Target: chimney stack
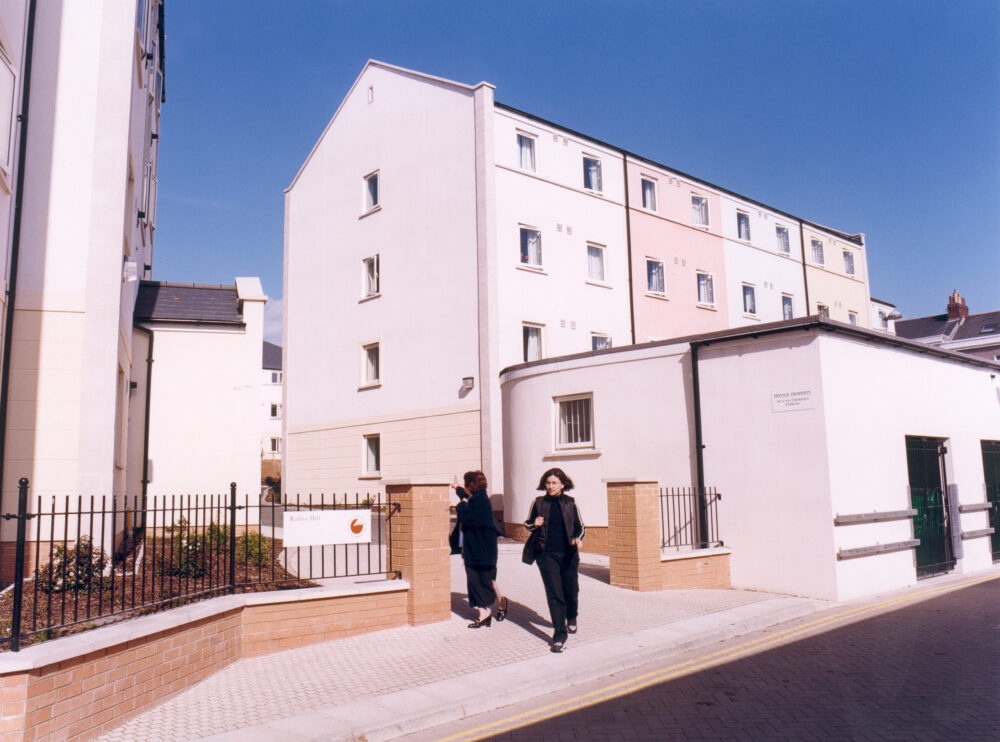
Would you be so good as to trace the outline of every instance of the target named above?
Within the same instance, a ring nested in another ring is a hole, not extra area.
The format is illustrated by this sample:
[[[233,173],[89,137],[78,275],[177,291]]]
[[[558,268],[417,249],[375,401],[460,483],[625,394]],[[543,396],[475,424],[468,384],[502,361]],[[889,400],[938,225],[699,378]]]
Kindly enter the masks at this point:
[[[958,293],[956,288],[951,296],[947,308],[947,315],[949,320],[961,319],[964,320],[969,316],[969,311],[964,298]]]

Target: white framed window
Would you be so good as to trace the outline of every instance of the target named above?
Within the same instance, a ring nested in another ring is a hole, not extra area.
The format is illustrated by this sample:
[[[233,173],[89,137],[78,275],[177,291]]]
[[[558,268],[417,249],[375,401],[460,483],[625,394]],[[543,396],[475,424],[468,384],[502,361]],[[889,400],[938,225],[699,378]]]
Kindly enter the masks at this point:
[[[887,313],[879,309],[878,315],[880,326],[884,329],[888,329],[888,320]]]
[[[530,323],[522,323],[522,335],[523,357],[524,362],[540,360],[543,354],[542,347],[542,336],[543,326],[538,324]]]
[[[363,458],[364,464],[363,471],[365,475],[373,476],[377,476],[381,474],[381,465],[380,434],[372,434],[363,436]]]
[[[535,172],[536,168],[535,161],[535,138],[526,134],[518,132],[517,137],[517,141],[519,153],[519,167],[523,170]]]
[[[662,260],[651,258],[646,258],[647,280],[647,291],[650,293],[665,295],[665,277],[664,264]]]
[[[692,221],[695,226],[701,226],[705,227],[709,226],[709,210],[708,199],[702,196],[693,193],[691,197],[692,213]]]
[[[756,296],[755,287],[752,285],[744,283],[742,286],[742,297],[744,314],[755,315],[757,314],[756,303]]]
[[[269,415],[271,419],[280,419],[281,415],[281,405],[277,403],[270,403],[269,408]]]
[[[714,306],[714,278],[712,274],[700,271],[696,273],[697,281],[697,290],[698,304],[709,306]]]
[[[279,371],[272,371],[270,375],[272,384],[280,384],[282,381],[282,373]]]
[[[737,211],[737,225],[738,237],[739,239],[747,242],[751,241],[750,230],[750,218],[748,213],[740,211]]]
[[[591,336],[592,346],[592,350],[595,351],[610,349],[613,347],[611,337],[605,334],[599,333],[592,333]]]
[[[529,227],[522,226],[520,229],[520,260],[521,264],[541,267],[542,263],[542,251],[541,234],[539,230]]]
[[[587,247],[588,259],[588,279],[592,281],[605,282],[605,250],[604,246],[588,243]]]
[[[602,182],[602,172],[601,161],[596,158],[588,156],[583,156],[583,185],[584,189],[600,193],[603,191]]]
[[[850,311],[849,310],[848,315],[849,323],[854,326],[857,326],[858,322],[858,316],[856,312]]]
[[[825,318],[829,319],[829,308],[827,305],[817,303],[817,313],[819,317]]]
[[[778,251],[783,254],[790,254],[790,244],[789,231],[786,227],[778,225],[780,226],[776,226],[776,238]]]
[[[811,239],[811,244],[812,258],[813,262],[822,265],[824,262],[824,246],[822,241],[817,239]]]
[[[372,297],[380,294],[380,256],[377,254],[363,259],[363,271],[362,275],[363,283],[363,297]]]
[[[270,452],[275,453],[279,453],[281,450],[281,439],[278,437],[271,437],[269,441],[269,448]]]
[[[579,448],[592,448],[594,444],[592,394],[585,394],[555,399],[556,407],[556,428],[555,445],[556,449]]]
[[[0,50],[0,165],[6,173],[10,173],[11,167],[11,155],[16,107],[15,103],[16,83],[16,77],[13,67],[4,53]]]
[[[367,212],[377,208],[380,204],[380,196],[379,173],[380,172],[376,171],[365,176],[364,181],[364,211]]]
[[[381,383],[380,372],[380,345],[378,342],[364,345],[362,349],[363,353],[362,361],[363,365],[363,381],[365,385],[375,385]]]
[[[791,295],[783,294],[781,298],[782,304],[782,319],[787,320],[792,319],[794,315],[793,310],[793,298]]]
[[[844,249],[842,254],[843,254],[844,265],[845,273],[852,276],[855,275],[855,266],[853,253],[849,250]]]
[[[642,205],[644,209],[651,211],[657,211],[657,201],[656,182],[655,180],[643,177],[641,178],[642,198]]]

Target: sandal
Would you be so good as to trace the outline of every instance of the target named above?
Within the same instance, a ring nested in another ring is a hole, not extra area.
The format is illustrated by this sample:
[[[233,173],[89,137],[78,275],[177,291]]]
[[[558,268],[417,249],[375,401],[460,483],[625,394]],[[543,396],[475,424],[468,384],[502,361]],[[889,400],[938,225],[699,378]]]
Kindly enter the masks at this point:
[[[497,621],[500,622],[506,619],[508,608],[508,600],[505,596],[503,599],[502,608],[498,603],[498,607],[496,617]]]

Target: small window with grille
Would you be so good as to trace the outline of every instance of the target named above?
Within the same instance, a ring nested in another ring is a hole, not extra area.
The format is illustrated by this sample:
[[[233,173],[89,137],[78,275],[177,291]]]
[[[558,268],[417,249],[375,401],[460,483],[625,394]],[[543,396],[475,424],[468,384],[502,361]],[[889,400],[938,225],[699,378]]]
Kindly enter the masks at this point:
[[[556,407],[556,449],[577,448],[594,448],[593,411],[593,403],[592,394],[585,394],[555,399]]]

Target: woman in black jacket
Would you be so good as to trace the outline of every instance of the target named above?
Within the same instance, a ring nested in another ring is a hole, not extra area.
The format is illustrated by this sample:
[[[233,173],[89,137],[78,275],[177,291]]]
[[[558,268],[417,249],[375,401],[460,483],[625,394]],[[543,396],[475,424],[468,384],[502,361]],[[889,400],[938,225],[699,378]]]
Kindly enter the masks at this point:
[[[467,579],[467,589],[470,605],[477,609],[478,619],[469,624],[468,628],[490,627],[492,620],[490,605],[497,604],[497,620],[502,621],[506,614],[506,599],[501,596],[496,583],[497,547],[498,531],[487,492],[487,479],[481,471],[470,471],[464,475],[465,489],[458,485],[456,476],[453,485],[460,500],[456,508],[457,518],[462,536],[462,553]]]
[[[579,548],[585,535],[585,528],[574,499],[565,493],[573,488],[573,481],[559,468],[551,468],[542,475],[537,489],[546,493],[533,501],[525,526],[531,534],[525,551],[529,561],[533,558],[538,566],[544,585],[554,631],[551,652],[562,652],[569,634],[577,632]]]

